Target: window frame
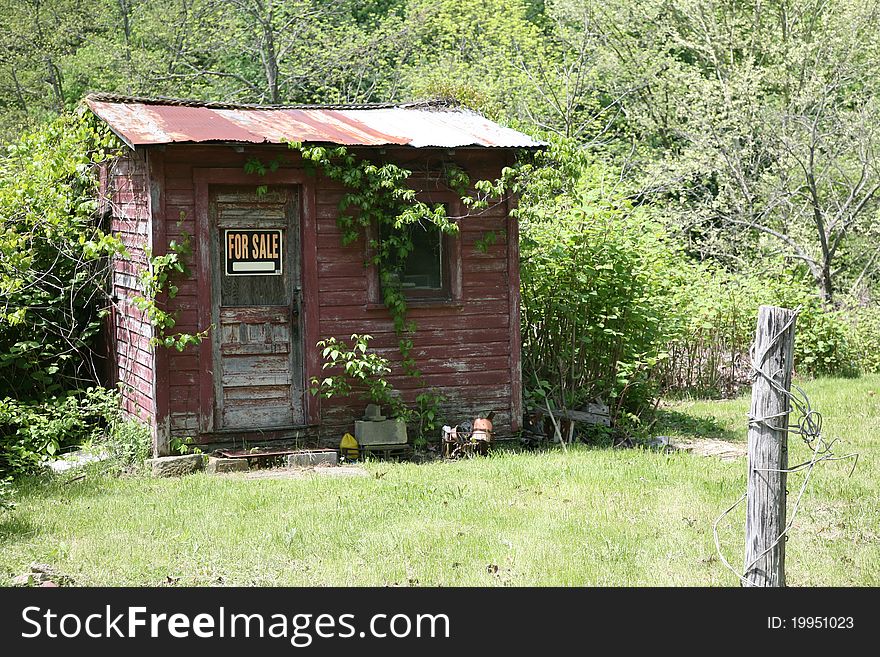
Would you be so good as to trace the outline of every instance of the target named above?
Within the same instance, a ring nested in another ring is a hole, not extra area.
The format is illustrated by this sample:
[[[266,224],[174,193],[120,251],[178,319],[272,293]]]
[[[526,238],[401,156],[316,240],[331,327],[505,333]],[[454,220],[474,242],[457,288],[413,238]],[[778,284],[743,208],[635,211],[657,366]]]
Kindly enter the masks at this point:
[[[441,248],[445,258],[441,257],[441,275],[443,279],[443,286],[439,289],[413,289],[401,288],[408,303],[412,307],[436,305],[449,306],[460,305],[462,300],[461,267],[461,241],[458,234],[441,233]],[[452,222],[458,225],[463,207],[460,197],[452,191],[429,191],[416,193],[417,200],[430,204],[442,203],[446,205]],[[377,265],[369,264],[367,292],[369,307],[384,307],[381,284]],[[366,250],[365,257],[369,263],[374,252],[369,245],[378,238],[378,227],[372,223],[367,231]]]

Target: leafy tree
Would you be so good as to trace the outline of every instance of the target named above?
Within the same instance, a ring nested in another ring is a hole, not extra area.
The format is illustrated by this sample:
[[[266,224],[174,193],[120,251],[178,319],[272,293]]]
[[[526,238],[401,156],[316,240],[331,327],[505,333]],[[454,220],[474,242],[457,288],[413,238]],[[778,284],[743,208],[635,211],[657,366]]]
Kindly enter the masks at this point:
[[[1,0],[0,11],[4,28],[0,33],[0,107],[5,115],[5,122],[20,126],[29,119],[43,120],[49,112],[58,113],[67,105],[69,89],[65,61],[92,40],[100,37],[110,28],[101,13],[94,13],[96,3],[84,0]]]
[[[703,256],[718,257],[735,267],[751,266],[740,254],[757,245],[759,256],[780,255],[805,268],[825,302],[830,304],[848,265],[855,277],[867,263],[842,258],[850,238],[874,234],[880,187],[878,80],[880,75],[878,6],[875,1],[738,4],[693,0],[675,0],[661,15],[650,5],[643,15],[648,34],[662,34],[663,50],[654,51],[655,64],[647,68],[641,58],[630,65],[626,58],[645,37],[618,33],[620,64],[631,76],[652,74],[654,78],[629,108],[637,116],[633,126],[658,147],[644,162],[645,194],[663,197],[679,214],[695,250]]]
[[[536,94],[522,109],[526,123],[586,144],[607,146],[620,138],[623,103],[634,91],[610,64],[612,60],[609,35],[605,32],[607,17],[597,3],[554,0],[549,3],[543,16],[545,48],[541,56],[520,59],[520,65]]]
[[[417,48],[405,64],[408,95],[415,98],[434,97],[454,97],[492,117],[518,118],[527,115],[523,107],[532,102],[537,93],[529,82],[524,68],[546,54],[540,27],[530,19],[529,5],[519,0],[489,0],[485,2],[461,2],[457,0],[413,0],[407,4],[406,24],[417,36]]]

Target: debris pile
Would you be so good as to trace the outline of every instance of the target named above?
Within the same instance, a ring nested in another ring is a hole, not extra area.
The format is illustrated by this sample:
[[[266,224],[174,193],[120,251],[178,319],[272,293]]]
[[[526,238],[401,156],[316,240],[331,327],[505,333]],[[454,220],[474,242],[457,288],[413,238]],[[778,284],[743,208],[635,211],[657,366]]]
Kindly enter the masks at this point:
[[[583,425],[610,427],[611,423],[610,410],[607,404],[598,399],[593,402],[584,404],[575,410],[559,409],[550,409],[549,404],[544,408],[532,408],[526,413],[524,418],[523,441],[527,443],[551,440],[558,443],[574,443],[577,439],[577,432],[583,430]]]
[[[484,418],[479,417],[471,421],[467,421],[453,427],[446,425],[442,428],[442,453],[445,458],[453,458],[470,457],[476,455],[485,455],[494,437],[492,420],[495,414],[493,410]]]

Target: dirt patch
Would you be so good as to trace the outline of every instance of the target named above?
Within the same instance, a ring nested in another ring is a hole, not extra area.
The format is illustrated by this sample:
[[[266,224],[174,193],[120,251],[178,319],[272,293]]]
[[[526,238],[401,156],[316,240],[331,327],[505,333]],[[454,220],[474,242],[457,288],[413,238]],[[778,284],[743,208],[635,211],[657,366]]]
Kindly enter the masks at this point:
[[[748,453],[748,448],[746,444],[740,443],[735,443],[714,439],[683,439],[670,441],[670,446],[677,450],[688,451],[700,456],[713,457],[719,458],[724,461],[731,461],[747,457]]]
[[[872,529],[858,526],[857,521],[847,517],[849,504],[842,502],[831,503],[808,500],[802,506],[793,524],[794,530],[829,541],[847,540],[856,545],[863,543],[875,546],[880,540],[880,535]]]
[[[246,472],[217,474],[217,476],[253,479],[300,479],[316,475],[334,477],[368,477],[369,473],[361,466],[345,465],[343,466],[318,466],[307,468],[267,468],[250,470]]]

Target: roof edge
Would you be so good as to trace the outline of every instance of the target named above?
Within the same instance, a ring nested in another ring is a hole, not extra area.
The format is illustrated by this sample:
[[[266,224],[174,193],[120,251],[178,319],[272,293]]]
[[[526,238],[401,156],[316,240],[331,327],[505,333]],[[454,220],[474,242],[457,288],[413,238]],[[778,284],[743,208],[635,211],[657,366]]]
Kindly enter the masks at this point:
[[[280,104],[276,105],[266,104],[235,103],[159,96],[155,97],[130,96],[116,93],[92,92],[85,97],[85,101],[124,104],[159,105],[216,109],[255,110],[313,109],[319,110],[374,109],[456,109],[472,111],[454,98],[436,98],[400,103],[360,103],[314,104]]]
[[[452,99],[441,98],[405,103],[282,105],[242,104],[179,98],[130,96],[112,93],[90,93],[82,103],[107,124],[130,147],[174,143],[280,143],[289,138],[308,142],[370,147],[374,146],[407,145],[414,147],[536,149],[545,148],[547,144],[515,130],[498,124]]]

